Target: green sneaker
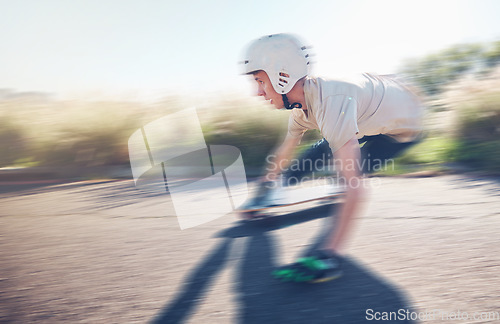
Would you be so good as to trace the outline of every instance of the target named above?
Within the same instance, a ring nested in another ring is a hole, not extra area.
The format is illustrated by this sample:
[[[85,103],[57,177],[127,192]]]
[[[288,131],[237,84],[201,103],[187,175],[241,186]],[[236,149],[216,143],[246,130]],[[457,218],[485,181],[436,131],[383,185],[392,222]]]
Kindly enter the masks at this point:
[[[341,277],[342,273],[339,257],[328,251],[320,251],[315,252],[310,256],[299,258],[295,263],[278,268],[272,274],[275,278],[283,282],[297,282],[318,283],[333,280]]]

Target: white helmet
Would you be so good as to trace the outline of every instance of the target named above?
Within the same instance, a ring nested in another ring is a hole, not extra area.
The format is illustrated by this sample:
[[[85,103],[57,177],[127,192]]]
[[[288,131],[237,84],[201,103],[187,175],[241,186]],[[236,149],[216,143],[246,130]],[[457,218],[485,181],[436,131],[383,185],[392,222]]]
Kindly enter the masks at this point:
[[[307,50],[295,36],[288,34],[275,34],[262,37],[252,42],[248,48],[246,54],[244,61],[244,73],[249,74],[259,70],[265,71],[269,78],[275,91],[280,94],[287,94],[294,86],[297,81],[309,74],[310,66],[310,55]]]

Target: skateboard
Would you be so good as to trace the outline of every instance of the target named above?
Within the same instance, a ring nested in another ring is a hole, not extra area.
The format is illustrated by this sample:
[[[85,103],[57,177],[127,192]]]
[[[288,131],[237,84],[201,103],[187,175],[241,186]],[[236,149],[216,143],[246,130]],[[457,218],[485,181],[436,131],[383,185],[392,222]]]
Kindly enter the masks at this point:
[[[332,201],[342,197],[344,193],[344,188],[339,186],[331,185],[318,185],[320,186],[298,187],[281,187],[274,189],[269,189],[266,193],[264,197],[254,198],[256,197],[250,199],[237,210],[242,218],[247,220],[258,219],[268,217],[271,210],[315,201],[328,200]]]

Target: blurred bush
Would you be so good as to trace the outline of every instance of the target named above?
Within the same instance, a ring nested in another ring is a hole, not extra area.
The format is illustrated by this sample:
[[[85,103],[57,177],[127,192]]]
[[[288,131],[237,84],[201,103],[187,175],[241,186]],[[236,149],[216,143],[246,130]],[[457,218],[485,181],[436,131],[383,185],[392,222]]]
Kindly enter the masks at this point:
[[[488,75],[488,77],[481,79],[465,79],[455,84],[444,94],[445,100],[455,111],[455,120],[453,132],[453,137],[457,143],[454,153],[453,159],[460,162],[466,163],[474,167],[500,174],[500,68]]]
[[[23,131],[12,117],[8,116],[2,116],[0,120],[0,166],[5,166],[22,160],[26,157],[25,154],[29,149],[28,145],[29,145],[27,137]]]
[[[397,159],[397,163],[405,165],[425,165],[427,166],[443,164],[452,161],[456,147],[456,142],[451,138],[440,136],[430,135],[429,137],[425,138],[420,142],[410,148],[401,156]]]
[[[401,73],[424,91],[428,96],[437,95],[444,91],[446,86],[463,77],[472,74],[478,77],[490,73],[493,69],[500,64],[500,41],[484,44],[475,43],[454,45],[435,53],[430,54],[423,57],[408,60],[401,69]]]
[[[438,102],[428,101],[432,105],[437,105],[440,109],[430,109],[427,118],[427,122],[432,119],[434,124],[441,124],[427,129],[427,137],[411,148],[396,160],[398,167],[397,173],[404,173],[412,170],[403,166],[418,166],[422,169],[444,170],[449,163],[459,163],[473,170],[484,171],[495,174],[500,174],[500,69],[478,78],[470,75],[458,80],[444,88]],[[445,107],[444,112],[441,107]]]
[[[489,172],[500,173],[500,141],[499,137],[500,105],[500,40],[486,44],[463,44],[455,45],[438,52],[406,62],[401,72],[411,82],[424,91],[430,109],[426,118],[427,128],[427,137],[397,160],[400,165],[408,165],[441,166],[448,162],[460,162],[474,169],[485,170]]]
[[[232,145],[239,148],[246,166],[252,168],[257,169],[263,167],[266,161],[266,157],[279,145],[284,138],[287,132],[289,113],[277,110],[260,102],[252,102],[252,100],[246,102],[236,101],[232,101],[220,103],[216,108],[208,110],[211,114],[207,115],[207,111],[199,113],[201,122],[204,127],[204,133],[207,144],[219,144]],[[302,146],[308,146],[314,141],[320,138],[319,132],[308,131],[302,142]]]
[[[88,101],[84,100],[62,101],[21,96],[0,98],[0,166],[29,166],[74,167],[79,170],[99,166],[120,165],[129,166],[128,137],[141,126],[171,113],[192,106],[177,98],[173,97],[151,104],[121,101]],[[464,78],[450,86],[441,94],[437,109],[431,109],[430,115],[440,126],[429,131],[427,137],[420,143],[407,151],[396,163],[410,167],[400,169],[404,172],[411,171],[414,166],[439,167],[450,162],[461,162],[474,168],[500,173],[500,71],[479,78]],[[267,156],[283,139],[286,133],[289,114],[272,108],[257,99],[236,100],[213,100],[205,103],[197,109],[207,144],[233,145],[241,150],[246,167],[255,172],[264,165]],[[302,149],[321,137],[318,131],[308,131],[304,137]],[[441,114],[451,114],[452,122],[448,122],[449,117],[442,118]]]
[[[21,95],[0,99],[0,147],[1,151],[0,166],[66,166],[83,167],[126,163],[128,159],[128,154],[126,145],[129,134],[140,125],[140,106],[136,104],[120,102],[55,101],[48,99],[32,98]]]
[[[221,103],[207,111],[202,111],[199,115],[203,126],[203,130],[207,144],[212,145],[218,144],[231,145],[239,148],[246,166],[258,168],[262,165],[266,157],[274,147],[278,144],[280,139],[286,130],[288,120],[287,115],[273,110],[260,104],[251,104],[233,101]]]
[[[148,123],[176,111],[191,107],[192,104],[175,97],[167,98],[156,103],[144,104],[135,102],[115,101],[90,101],[84,100],[60,101],[12,93],[12,95],[0,99],[0,167],[13,166],[29,166],[74,167],[82,170],[89,167],[129,164],[128,149],[128,139],[133,132]],[[289,114],[274,109],[260,101],[251,99],[236,101],[211,101],[203,103],[197,110],[207,144],[222,144],[236,146],[241,150],[246,167],[259,168],[264,164],[266,156],[283,138],[286,133]],[[309,132],[304,142],[316,138],[314,132]],[[175,127],[164,132],[174,131],[178,133],[183,130]]]
[[[18,93],[7,90],[0,90],[0,167],[13,166],[68,166],[80,169],[99,166],[120,165],[128,166],[128,137],[143,125],[176,111],[196,106],[207,144],[233,145],[241,150],[246,167],[256,170],[264,165],[267,156],[283,139],[286,133],[289,114],[272,108],[258,99],[225,100],[205,98],[201,104],[189,98],[167,97],[160,101],[148,104],[131,101],[92,101],[85,99],[66,101],[54,100],[41,93]],[[476,168],[500,173],[500,71],[495,69],[500,63],[500,41],[483,47],[476,44],[456,46],[416,61],[406,69],[406,73],[414,73],[413,81],[424,89],[432,106],[427,120],[433,120],[434,124],[426,139],[406,152],[397,162],[401,165],[442,165],[448,162],[461,162]],[[303,140],[302,149],[321,137],[318,131],[308,131]],[[182,131],[182,126],[168,130],[176,136]],[[230,95],[217,98],[235,97]]]

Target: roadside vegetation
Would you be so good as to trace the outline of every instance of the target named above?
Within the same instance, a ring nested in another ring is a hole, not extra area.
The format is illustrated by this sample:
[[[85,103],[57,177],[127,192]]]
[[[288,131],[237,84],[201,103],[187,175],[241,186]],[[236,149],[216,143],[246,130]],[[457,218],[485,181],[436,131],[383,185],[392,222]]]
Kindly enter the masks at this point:
[[[127,143],[130,135],[140,127],[158,118],[181,109],[198,106],[198,113],[207,144],[222,144],[236,146],[241,150],[246,167],[258,170],[264,164],[266,155],[281,141],[287,127],[288,113],[280,111],[275,111],[259,100],[254,99],[234,101],[212,100],[199,105],[172,96],[150,104],[131,101],[104,100],[100,101],[78,100],[59,101],[40,94],[17,93],[13,91],[0,90],[0,167],[32,167],[36,166],[73,167],[82,172],[87,168],[129,164]],[[500,48],[500,42],[481,46],[476,44],[457,46],[408,63],[403,69],[411,81],[423,91],[425,100],[429,109],[425,120],[427,132],[424,140],[397,159],[395,169],[384,173],[390,175],[424,170],[447,171],[458,166],[471,170],[500,174]],[[303,142],[303,149],[319,138],[319,132],[309,131]]]
[[[425,170],[436,171],[463,170],[484,172],[491,174],[500,174],[500,41],[489,44],[467,44],[457,45],[444,50],[410,62],[403,68],[403,72],[423,93],[428,109],[426,120],[426,138],[420,143],[407,151],[404,155],[397,159],[395,169],[387,174],[394,174]]]

